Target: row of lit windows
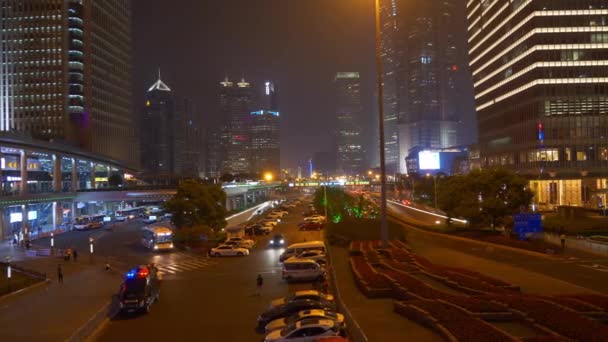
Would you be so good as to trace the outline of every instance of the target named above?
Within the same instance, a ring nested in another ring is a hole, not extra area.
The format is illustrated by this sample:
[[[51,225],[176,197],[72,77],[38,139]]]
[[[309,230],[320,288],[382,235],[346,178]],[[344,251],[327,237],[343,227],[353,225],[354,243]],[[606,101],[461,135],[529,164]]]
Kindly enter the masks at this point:
[[[608,32],[608,27],[602,27],[551,27],[535,28],[531,30],[523,36],[509,46],[504,49],[501,49],[501,54],[494,56],[494,60],[500,58],[513,49],[527,40],[534,35],[539,34],[549,34],[554,33],[558,34],[569,33],[598,32]],[[472,66],[484,56],[491,51],[503,41],[501,40],[497,41],[472,60],[471,59],[470,65]]]
[[[475,96],[476,100],[487,94],[518,78],[535,69],[540,68],[555,68],[578,67],[589,67],[604,66],[608,66],[608,60],[604,61],[577,61],[555,62],[537,62],[531,65],[512,75],[504,80],[497,83],[481,92],[477,93]]]
[[[476,108],[477,111],[481,111],[481,110],[517,94],[537,85],[574,84],[589,84],[604,83],[608,83],[608,77],[596,77],[594,78],[573,78],[547,79],[543,79],[535,80],[514,90],[509,92],[481,105]]]

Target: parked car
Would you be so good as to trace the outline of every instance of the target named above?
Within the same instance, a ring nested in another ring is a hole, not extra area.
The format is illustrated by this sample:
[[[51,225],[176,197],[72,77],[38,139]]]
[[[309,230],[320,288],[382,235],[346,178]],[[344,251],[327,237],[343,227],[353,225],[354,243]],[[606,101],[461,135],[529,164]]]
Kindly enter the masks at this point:
[[[314,342],[316,338],[323,336],[339,336],[341,327],[332,320],[318,319],[305,319],[292,324],[291,324],[280,330],[273,331],[267,335],[264,341],[267,342],[288,342],[292,341],[305,342]]]
[[[333,302],[334,300],[334,296],[330,294],[323,293],[319,291],[315,290],[300,290],[302,291],[297,291],[292,294],[288,296],[279,298],[271,301],[270,307],[276,307],[291,302],[295,300],[303,299],[322,300]]]
[[[255,235],[268,235],[272,230],[272,228],[271,227],[260,224],[254,224],[254,225],[247,227],[247,230],[251,232]]]
[[[272,321],[266,325],[265,330],[266,333],[270,333],[272,331],[282,329],[288,325],[305,319],[315,318],[320,319],[331,319],[340,324],[343,329],[345,326],[344,315],[331,311],[322,310],[314,309],[309,310],[304,310],[299,312],[295,314],[284,318],[280,318]]]
[[[286,241],[285,237],[281,234],[276,234],[278,235],[274,235],[273,238],[270,239],[269,244],[270,247],[283,247],[286,245]]]
[[[261,224],[275,226],[278,224],[278,220],[270,219],[264,219],[258,222]]]
[[[299,230],[322,230],[323,228],[323,223],[318,221],[306,221],[299,224],[298,223]]]
[[[228,239],[226,239],[226,242],[231,241],[235,241],[241,243],[241,244],[250,245],[252,246],[255,245],[255,241],[248,239],[247,239],[240,237],[232,237]]]
[[[226,241],[221,244],[235,247],[244,248],[250,250],[253,248],[253,245],[248,244],[237,241]]]
[[[327,257],[324,251],[314,250],[308,250],[310,251],[305,251],[289,259],[295,258],[300,259],[307,259],[316,261],[318,263],[326,264],[327,262]]]
[[[334,302],[318,301],[307,299],[301,299],[276,307],[268,309],[261,313],[257,318],[258,328],[262,329],[271,321],[292,315],[302,310],[317,309],[332,311],[336,311],[336,306]]]
[[[289,258],[283,262],[282,274],[282,278],[288,282],[297,281],[316,281],[323,280],[326,276],[326,269],[314,260],[306,259]]]
[[[325,221],[325,216],[317,214],[311,216],[309,216],[303,219],[306,221]]]
[[[245,248],[228,245],[221,245],[219,246],[211,249],[210,251],[210,255],[217,257],[224,256],[244,256],[249,255],[249,250]]]

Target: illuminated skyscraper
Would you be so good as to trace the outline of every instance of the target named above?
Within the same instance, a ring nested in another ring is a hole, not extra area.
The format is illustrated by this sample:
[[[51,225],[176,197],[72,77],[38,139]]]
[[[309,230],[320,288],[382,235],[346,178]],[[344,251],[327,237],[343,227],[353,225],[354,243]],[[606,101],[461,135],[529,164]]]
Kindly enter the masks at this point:
[[[464,43],[458,39],[457,30],[464,25],[463,11],[459,12],[456,6],[464,5],[461,1],[453,0],[432,1],[382,0],[382,49],[384,73],[384,97],[387,151],[387,163],[390,145],[398,142],[400,171],[405,172],[405,158],[411,148],[445,148],[460,144],[459,136],[462,122],[472,110],[462,99],[467,82],[462,73],[464,50]],[[398,126],[398,138],[393,137]]]
[[[39,139],[67,141],[96,153],[102,154],[136,167],[138,163],[138,147],[133,128],[131,57],[131,8],[129,0],[92,1],[88,0],[2,0],[0,4],[0,130],[25,132]]]
[[[606,206],[608,163],[608,2],[601,0],[520,0],[516,1],[504,0],[489,1],[469,0],[467,5],[469,53],[474,85],[479,134],[479,167],[503,166],[512,168],[532,179],[531,187],[536,193],[535,202],[551,206],[568,204],[601,207]]]
[[[278,93],[274,83],[266,81],[259,102],[260,109],[251,113],[251,125],[250,129],[251,143],[251,165],[253,173],[260,173],[270,172],[278,177],[280,170],[280,113],[278,103]]]
[[[360,77],[358,72],[338,72],[335,77],[334,82],[336,100],[337,128],[337,148],[338,172],[350,175],[355,175],[361,173],[364,169],[362,128],[361,126],[363,111],[361,100],[361,90]]]
[[[154,177],[161,176],[172,176],[179,173],[177,153],[179,149],[177,142],[176,135],[183,132],[177,132],[177,124],[174,100],[174,96],[171,90],[160,78],[159,72],[159,79],[147,90],[144,114],[142,119],[141,140],[142,151],[141,156],[141,163],[144,174]]]
[[[225,123],[224,130],[228,135],[226,141],[227,146],[220,146],[219,148],[225,149],[225,153],[221,153],[223,156],[221,173],[225,173],[238,174],[251,172],[250,139],[251,112],[254,99],[254,94],[251,84],[243,78],[239,82],[233,83],[227,77],[224,81],[220,82],[220,114]]]

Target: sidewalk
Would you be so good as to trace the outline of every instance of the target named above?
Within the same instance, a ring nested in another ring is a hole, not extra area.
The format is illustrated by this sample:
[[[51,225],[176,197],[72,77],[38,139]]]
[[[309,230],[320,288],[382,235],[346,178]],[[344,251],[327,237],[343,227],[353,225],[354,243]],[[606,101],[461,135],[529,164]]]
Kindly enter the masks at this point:
[[[105,305],[111,300],[113,295],[117,293],[120,282],[120,278],[117,272],[107,273],[103,270],[102,265],[88,263],[88,260],[83,260],[66,262],[58,258],[42,258],[38,257],[18,262],[18,265],[44,273],[51,279],[50,284],[8,297],[0,298],[0,341],[65,341],[86,323]],[[58,284],[57,279],[57,263],[62,263],[64,278],[64,284]]]
[[[444,341],[441,337],[433,332],[433,331],[415,323],[397,314],[393,310],[394,299],[369,299],[362,294],[356,286],[350,270],[348,252],[346,248],[332,247],[332,266],[335,271],[337,279],[337,283],[340,293],[342,299],[352,314],[367,336],[369,342],[400,341]]]

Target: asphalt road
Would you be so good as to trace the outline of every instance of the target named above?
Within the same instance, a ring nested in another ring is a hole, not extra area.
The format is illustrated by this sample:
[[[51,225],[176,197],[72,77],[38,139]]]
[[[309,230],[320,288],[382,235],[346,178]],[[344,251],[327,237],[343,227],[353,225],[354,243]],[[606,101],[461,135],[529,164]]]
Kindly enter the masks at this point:
[[[100,341],[132,340],[159,340],[164,339],[175,340],[198,339],[208,341],[260,341],[264,336],[255,332],[256,316],[268,306],[271,299],[284,296],[290,292],[298,289],[311,288],[310,284],[286,284],[281,278],[281,271],[278,258],[283,249],[273,249],[268,247],[269,237],[280,232],[285,235],[287,244],[320,239],[321,232],[299,232],[296,224],[302,220],[301,214],[305,209],[304,205],[294,209],[282,221],[268,237],[259,238],[250,256],[203,259],[211,264],[207,266],[170,274],[163,278],[160,301],[154,305],[148,315],[120,315],[111,320],[96,338]],[[264,283],[260,297],[256,293],[256,278],[259,273],[264,277]]]
[[[449,236],[436,233],[431,233],[410,227],[407,231],[407,241],[414,251],[423,254],[432,250],[436,255],[445,251],[446,256],[450,253],[455,256],[460,253],[478,258],[540,274],[588,289],[608,294],[608,266],[608,259],[599,257],[586,258],[580,257],[565,257],[557,255],[544,255],[522,251],[504,249],[487,245],[482,245],[476,242],[465,239],[454,239]],[[389,203],[388,207],[391,215],[407,219],[413,214],[419,219],[419,213],[400,206]],[[509,278],[509,274],[502,274],[502,278]],[[455,258],[452,262],[459,262]]]

